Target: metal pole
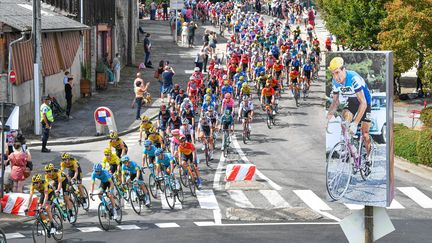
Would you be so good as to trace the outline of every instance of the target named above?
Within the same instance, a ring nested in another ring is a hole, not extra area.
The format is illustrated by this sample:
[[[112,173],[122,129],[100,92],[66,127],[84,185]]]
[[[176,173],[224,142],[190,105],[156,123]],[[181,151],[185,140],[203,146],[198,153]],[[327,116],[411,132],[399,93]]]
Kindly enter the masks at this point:
[[[0,198],[2,198],[4,194],[4,177],[5,173],[4,156],[4,132],[5,128],[4,115],[4,104],[2,101],[1,106],[1,115],[0,113],[1,119],[1,140],[2,138],[1,144],[2,148],[1,149],[1,160],[0,158],[2,171],[1,174],[2,174],[1,179],[1,184],[0,193],[1,197]],[[0,213],[2,210],[0,206],[0,208]]]
[[[365,206],[365,228],[365,243],[372,243],[373,241],[373,227],[374,229],[373,220],[373,206]]]
[[[35,104],[34,111],[35,118],[34,125],[34,132],[36,136],[41,134],[40,120],[40,116],[39,109],[41,96],[40,95],[40,81],[42,78],[41,72],[42,64],[41,41],[41,4],[40,0],[33,0],[33,34],[32,32],[34,43],[34,101],[35,99],[34,106]]]

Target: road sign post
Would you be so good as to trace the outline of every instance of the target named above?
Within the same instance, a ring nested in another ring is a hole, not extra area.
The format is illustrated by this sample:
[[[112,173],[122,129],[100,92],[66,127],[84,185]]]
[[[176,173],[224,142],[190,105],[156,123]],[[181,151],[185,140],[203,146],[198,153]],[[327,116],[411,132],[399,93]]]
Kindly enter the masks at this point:
[[[96,136],[98,136],[104,133],[105,127],[108,127],[109,132],[110,131],[117,131],[116,125],[113,112],[108,108],[106,107],[99,107],[95,110],[94,115],[94,117],[96,129]]]

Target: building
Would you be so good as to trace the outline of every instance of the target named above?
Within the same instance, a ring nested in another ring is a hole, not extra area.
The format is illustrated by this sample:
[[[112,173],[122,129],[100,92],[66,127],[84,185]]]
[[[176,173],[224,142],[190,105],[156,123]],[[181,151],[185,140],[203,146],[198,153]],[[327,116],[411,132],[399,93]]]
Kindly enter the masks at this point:
[[[32,24],[33,19],[32,14],[32,3],[24,0],[0,0],[0,91],[0,98],[4,101],[13,102],[20,107],[20,127],[23,128],[32,126],[34,119],[34,103],[35,99],[34,95],[33,74],[33,42],[31,38]],[[50,95],[55,96],[61,104],[65,104],[63,79],[65,70],[69,70],[75,77],[75,85],[73,89],[74,99],[80,98],[80,93],[79,82],[81,74],[81,65],[82,53],[80,45],[80,41],[83,31],[89,29],[89,27],[76,21],[56,13],[46,8],[42,8],[42,69],[41,94]],[[13,69],[16,74],[16,83],[12,84],[7,81],[7,74],[9,69]],[[9,61],[9,52],[11,55],[11,61]],[[12,42],[11,53],[9,47]]]

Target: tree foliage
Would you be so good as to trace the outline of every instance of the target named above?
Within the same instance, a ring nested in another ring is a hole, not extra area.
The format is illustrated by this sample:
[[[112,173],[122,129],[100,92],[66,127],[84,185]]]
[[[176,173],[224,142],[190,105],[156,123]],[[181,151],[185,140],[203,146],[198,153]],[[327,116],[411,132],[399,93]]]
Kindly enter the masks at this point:
[[[377,36],[381,29],[380,25],[380,21],[386,17],[385,3],[390,0],[376,0],[372,1],[368,0],[318,0],[317,3],[321,11],[323,18],[326,22],[326,26],[329,31],[337,37],[337,40],[342,41],[342,44],[352,50],[378,49],[379,45]]]

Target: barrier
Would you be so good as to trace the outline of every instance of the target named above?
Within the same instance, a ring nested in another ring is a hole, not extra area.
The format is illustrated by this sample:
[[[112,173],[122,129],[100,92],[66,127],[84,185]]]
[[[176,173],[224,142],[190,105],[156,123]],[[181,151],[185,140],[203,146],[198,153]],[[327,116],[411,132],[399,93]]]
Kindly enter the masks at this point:
[[[252,164],[228,164],[226,168],[226,173],[225,180],[228,181],[238,181],[251,180],[255,180],[256,176],[255,174],[256,168],[256,166]]]
[[[29,199],[29,194],[19,193],[8,193],[10,194],[5,194],[1,200],[2,213],[6,213],[16,215],[20,215],[24,216],[25,215],[24,211],[27,207]],[[38,199],[40,199],[36,196],[33,196],[29,211],[35,210],[37,207]],[[29,212],[28,215],[30,216],[34,215],[34,212]]]

